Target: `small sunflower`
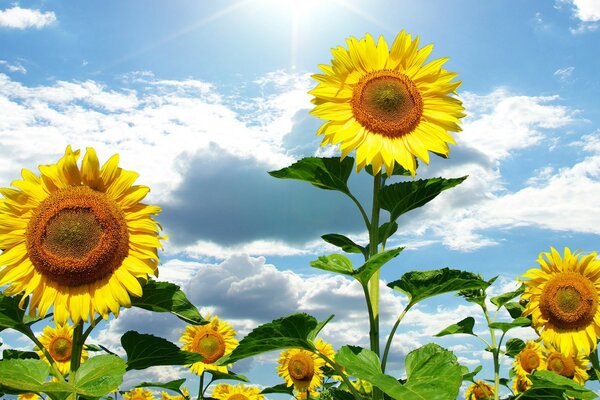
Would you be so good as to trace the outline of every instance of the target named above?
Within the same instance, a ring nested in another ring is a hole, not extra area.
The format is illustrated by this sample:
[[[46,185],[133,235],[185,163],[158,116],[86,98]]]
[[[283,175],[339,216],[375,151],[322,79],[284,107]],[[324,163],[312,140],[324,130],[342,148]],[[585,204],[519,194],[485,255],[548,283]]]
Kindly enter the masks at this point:
[[[513,364],[515,372],[518,376],[525,377],[530,374],[535,370],[545,370],[545,357],[542,346],[538,343],[534,341],[528,341],[523,349],[516,356]]]
[[[525,392],[532,384],[532,383],[528,377],[517,374],[514,376],[512,388],[514,393],[516,394]]]
[[[26,393],[23,393],[18,395],[17,399],[20,400],[34,400],[43,399],[41,396],[36,393],[30,392]]]
[[[565,354],[569,354],[580,351],[587,355],[595,348],[600,334],[600,310],[598,306],[598,302],[600,287],[600,261],[596,259],[597,254],[580,255],[565,248],[563,258],[553,247],[550,252],[541,252],[537,260],[541,267],[528,270],[523,276],[526,287],[522,299],[528,301],[523,316],[532,315],[532,325],[538,332],[544,342],[552,344]]]
[[[63,375],[68,373],[70,369],[70,364],[72,348],[72,344],[73,328],[68,324],[58,325],[54,328],[50,326],[45,326],[42,333],[39,337],[39,341],[47,350],[56,363],[58,369]],[[45,355],[41,349],[36,348],[36,351],[40,358],[40,359],[48,361]],[[81,358],[81,362],[87,360],[88,354],[86,350],[82,350]]]
[[[462,82],[452,80],[458,75],[441,68],[448,58],[442,58],[424,64],[433,48],[432,43],[418,50],[419,36],[413,38],[403,30],[396,37],[390,49],[384,38],[380,37],[377,44],[370,34],[359,40],[353,37],[347,39],[348,50],[340,46],[332,50],[331,65],[319,65],[324,74],[312,75],[320,83],[309,93],[315,96],[312,102],[316,105],[311,114],[326,121],[316,133],[324,135],[322,145],[339,143],[343,158],[356,148],[357,172],[369,164],[373,164],[373,172],[378,173],[383,167],[390,176],[396,162],[414,175],[416,170],[415,155],[428,164],[430,151],[445,156],[449,154],[448,143],[456,144],[449,132],[458,132],[460,120],[465,115],[461,101],[451,96]]]
[[[567,354],[561,352],[557,349],[550,345],[546,345],[546,369],[555,373],[572,379],[578,383],[583,385],[589,377],[587,370],[589,366],[588,360],[582,352],[566,353]]]
[[[190,393],[186,386],[182,387],[181,391],[184,395],[171,395],[166,392],[162,391],[161,394],[161,400],[189,400],[190,398]]]
[[[160,208],[139,203],[149,191],[149,187],[133,185],[139,174],[120,168],[118,155],[113,155],[101,168],[94,149],[89,147],[79,168],[77,164],[80,154],[79,150],[74,151],[68,146],[63,157],[56,164],[39,166],[40,177],[23,168],[22,179],[11,182],[12,188],[0,188],[0,238],[0,286],[10,284],[4,293],[8,295],[24,294],[20,304],[23,308],[30,293],[29,314],[44,316],[53,306],[54,320],[62,325],[70,318],[74,323],[93,320],[97,313],[106,319],[111,312],[117,317],[121,306],[131,306],[130,296],[142,296],[142,283],[151,274],[157,274],[157,248],[161,247],[158,234],[159,226],[150,216],[160,213]]]
[[[479,400],[493,398],[494,394],[494,388],[489,384],[479,379],[477,382],[470,385],[465,394],[465,400]]]
[[[214,389],[212,394],[212,398],[219,400],[264,400],[264,396],[260,393],[261,391],[258,387],[246,386],[242,384],[235,385],[223,384],[217,384]]]
[[[152,391],[149,390],[144,388],[134,388],[124,393],[123,396],[125,400],[154,400],[156,399]]]
[[[213,365],[218,359],[232,352],[238,346],[238,341],[235,337],[236,333],[228,322],[220,320],[216,315],[211,318],[208,314],[205,319],[211,321],[205,325],[195,325],[187,326],[183,334],[179,340],[184,343],[182,349],[184,350],[201,354],[205,359],[188,366],[195,374],[200,375],[206,370],[212,370],[227,373],[227,366],[223,366]]]
[[[315,353],[301,349],[288,349],[281,353],[277,370],[278,375],[282,377],[286,382],[288,387],[294,385],[294,389],[299,392],[305,392],[308,390],[312,392],[322,385],[324,377],[322,369],[326,364],[324,360]],[[331,345],[319,339],[314,342],[318,352],[331,359],[334,355],[333,349]]]

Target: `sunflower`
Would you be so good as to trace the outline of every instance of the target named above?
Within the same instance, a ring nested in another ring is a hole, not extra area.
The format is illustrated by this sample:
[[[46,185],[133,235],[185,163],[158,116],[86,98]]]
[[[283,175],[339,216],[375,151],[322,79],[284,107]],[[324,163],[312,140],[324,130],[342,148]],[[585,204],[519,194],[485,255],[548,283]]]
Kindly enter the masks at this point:
[[[294,385],[294,389],[299,392],[305,392],[308,390],[312,393],[322,385],[324,377],[322,369],[326,364],[324,360],[317,354],[303,349],[289,349],[282,352],[279,359],[279,364],[277,367],[277,372],[286,382],[288,387]],[[315,346],[318,352],[331,359],[334,355],[333,349],[331,345],[318,338],[315,342]]]
[[[181,391],[184,395],[171,395],[166,392],[162,391],[161,394],[161,400],[186,400],[190,399],[190,394],[188,389],[184,386],[185,387],[182,387]]]
[[[477,382],[469,386],[465,394],[465,400],[475,400],[488,399],[494,397],[494,388],[489,384],[479,379]]]
[[[551,252],[542,252],[539,256],[537,261],[541,267],[528,270],[523,276],[526,287],[522,299],[528,301],[523,316],[532,315],[532,325],[540,334],[542,340],[555,346],[564,354],[569,354],[580,351],[587,355],[595,348],[600,332],[600,311],[598,305],[598,299],[600,287],[600,261],[596,259],[597,254],[580,255],[565,248],[563,259],[555,249],[551,247]]]
[[[64,324],[69,318],[75,323],[94,319],[97,313],[107,320],[111,311],[117,318],[121,306],[131,307],[130,295],[142,296],[142,283],[151,274],[157,274],[157,249],[160,245],[158,233],[159,225],[150,216],[160,212],[160,208],[139,203],[149,191],[149,187],[133,185],[139,174],[118,168],[119,155],[112,156],[101,168],[94,148],[88,148],[80,168],[77,163],[81,151],[74,151],[68,146],[63,157],[56,164],[39,166],[40,177],[23,168],[22,179],[11,182],[12,188],[0,188],[0,193],[5,197],[0,200],[0,248],[5,250],[0,256],[0,286],[10,284],[4,293],[8,295],[23,294],[20,305],[24,307],[26,298],[31,294],[30,314],[44,316],[53,305],[55,323]]]
[[[58,325],[54,328],[50,326],[45,326],[42,333],[39,337],[39,341],[49,353],[56,363],[58,369],[63,375],[68,373],[70,369],[70,365],[72,345],[73,328],[68,324]],[[36,351],[40,358],[40,359],[48,361],[42,349],[36,348]],[[81,358],[81,362],[87,360],[88,354],[86,350],[82,350]]]
[[[532,384],[532,383],[528,377],[517,374],[516,374],[513,379],[513,383],[512,388],[514,393],[516,394],[525,392]]]
[[[227,366],[223,366],[213,365],[218,359],[232,352],[238,346],[238,341],[235,337],[236,333],[228,322],[220,320],[216,315],[211,318],[208,314],[205,319],[210,321],[208,324],[199,326],[195,325],[187,326],[183,334],[179,340],[184,343],[182,349],[184,350],[201,354],[203,356],[203,360],[187,366],[196,374],[200,375],[206,370],[212,370],[220,372],[227,373]]]
[[[246,386],[242,384],[235,385],[223,384],[217,384],[214,389],[212,394],[212,398],[219,400],[264,400],[264,396],[260,392],[262,391],[258,388],[250,386]]]
[[[564,353],[555,348],[551,344],[546,344],[546,369],[555,373],[572,379],[578,383],[583,385],[589,377],[587,370],[589,366],[588,360],[582,352]]]
[[[18,395],[17,399],[20,400],[32,400],[43,399],[41,396],[36,393],[32,392],[27,392],[29,393],[23,393]]]
[[[152,391],[151,391],[147,389],[141,388],[137,387],[139,388],[134,388],[129,391],[124,393],[123,396],[125,400],[154,400],[156,399]]]
[[[516,375],[523,377],[525,377],[530,374],[535,370],[545,370],[545,357],[542,346],[538,343],[534,341],[527,341],[525,346],[515,357],[513,364]]]
[[[445,156],[449,153],[448,143],[456,144],[449,131],[461,131],[459,125],[464,109],[460,100],[451,96],[460,85],[461,81],[451,81],[458,75],[441,68],[448,58],[442,58],[424,64],[433,47],[432,43],[418,50],[419,36],[413,38],[403,30],[397,35],[390,50],[384,38],[380,36],[377,45],[370,33],[359,40],[353,37],[347,39],[348,50],[340,46],[332,50],[332,65],[319,65],[324,74],[312,75],[320,83],[309,93],[315,96],[313,102],[316,106],[310,113],[326,121],[316,133],[324,135],[322,145],[339,143],[343,158],[356,148],[357,172],[368,164],[373,164],[373,172],[378,173],[384,165],[387,174],[391,175],[396,162],[414,175],[416,168],[415,155],[428,164],[430,151]]]

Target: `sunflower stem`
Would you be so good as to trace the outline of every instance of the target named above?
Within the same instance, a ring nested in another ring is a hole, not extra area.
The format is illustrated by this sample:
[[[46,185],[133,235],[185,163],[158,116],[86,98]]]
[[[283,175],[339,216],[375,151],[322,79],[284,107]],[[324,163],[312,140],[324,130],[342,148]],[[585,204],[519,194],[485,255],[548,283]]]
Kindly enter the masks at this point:
[[[387,340],[382,359],[381,366],[382,372],[385,372],[386,365],[389,352],[395,333],[397,329],[403,318],[412,306],[410,302],[404,309],[396,321],[391,331]]]
[[[98,316],[93,322],[86,330],[83,334],[82,337],[82,342],[85,343],[85,340],[86,342],[88,336],[90,335],[92,331],[99,322],[103,319],[102,316]]]
[[[83,337],[83,322],[81,319],[75,326],[73,330],[72,349],[71,355],[70,370],[70,381],[75,381],[76,373],[80,365],[81,359],[82,350],[84,342]]]
[[[500,369],[499,360],[499,347],[496,346],[496,339],[495,330],[489,326],[492,322],[490,319],[489,313],[484,301],[481,305],[483,311],[490,331],[491,339],[491,348],[493,356],[494,368],[494,380],[495,384],[494,397],[495,400],[499,400],[499,367]]]
[[[204,399],[204,393],[203,389],[204,383],[204,371],[200,374],[199,381],[199,387],[198,396],[198,400],[200,400]]]
[[[349,192],[345,194],[347,194],[357,206],[360,212],[367,229],[368,230],[370,230],[370,223],[367,215],[363,207],[360,203],[356,198],[356,197]]]

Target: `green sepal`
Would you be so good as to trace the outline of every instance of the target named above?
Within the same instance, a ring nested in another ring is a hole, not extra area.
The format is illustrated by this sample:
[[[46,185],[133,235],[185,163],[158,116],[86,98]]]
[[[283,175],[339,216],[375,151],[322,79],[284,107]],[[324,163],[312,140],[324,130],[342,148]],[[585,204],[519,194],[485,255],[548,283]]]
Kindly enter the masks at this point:
[[[473,328],[476,320],[472,317],[468,317],[460,321],[447,327],[438,333],[433,336],[438,337],[455,334],[468,334],[473,335]]]
[[[406,272],[401,279],[390,283],[386,286],[401,292],[407,295],[411,306],[424,299],[441,294],[450,292],[466,290],[484,290],[491,284],[483,280],[478,275],[468,272],[446,268],[435,270]]]
[[[390,221],[395,221],[401,215],[411,210],[422,206],[432,200],[443,191],[459,184],[465,180],[467,176],[448,179],[442,178],[433,178],[421,180],[400,182],[382,187],[379,194],[381,208],[387,210],[390,214]]]
[[[349,195],[350,193],[347,182],[352,170],[354,163],[354,159],[348,156],[342,160],[338,157],[325,158],[313,157],[307,157],[299,160],[290,166],[276,171],[270,171],[269,174],[275,178],[286,179],[294,179],[308,182],[319,188],[329,190],[336,190]]]
[[[155,312],[168,312],[173,314],[188,324],[199,325],[207,324],[209,322],[204,320],[197,309],[187,298],[184,292],[180,290],[179,286],[172,283],[149,280],[143,288],[143,293],[141,297],[132,296],[131,299],[132,306]]]
[[[135,331],[127,331],[121,338],[121,344],[127,354],[127,370],[138,369],[143,369],[154,366],[165,365],[183,365],[192,364],[202,360],[203,358],[200,354],[181,350],[178,346],[162,338],[147,334],[141,334]]]

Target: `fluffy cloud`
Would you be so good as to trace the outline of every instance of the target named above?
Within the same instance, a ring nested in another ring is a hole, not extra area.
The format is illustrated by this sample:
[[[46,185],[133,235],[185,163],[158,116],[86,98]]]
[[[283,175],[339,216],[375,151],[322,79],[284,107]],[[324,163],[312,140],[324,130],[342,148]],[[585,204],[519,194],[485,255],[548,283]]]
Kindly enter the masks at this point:
[[[50,11],[46,12],[43,12],[37,9],[32,9],[22,8],[18,6],[14,6],[10,9],[0,10],[0,27],[16,29],[22,29],[33,28],[40,29],[53,23],[57,20],[55,13]]]
[[[577,18],[584,22],[593,22],[600,21],[600,5],[598,1],[592,0],[571,0],[574,6],[575,10],[575,14]]]
[[[0,60],[0,65],[4,66],[4,68],[10,72],[14,72],[24,74],[28,73],[27,72],[26,68],[18,62],[14,63],[9,63],[8,61],[4,60]]]

